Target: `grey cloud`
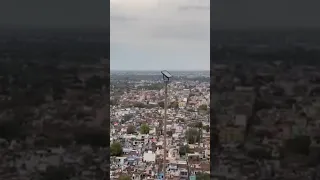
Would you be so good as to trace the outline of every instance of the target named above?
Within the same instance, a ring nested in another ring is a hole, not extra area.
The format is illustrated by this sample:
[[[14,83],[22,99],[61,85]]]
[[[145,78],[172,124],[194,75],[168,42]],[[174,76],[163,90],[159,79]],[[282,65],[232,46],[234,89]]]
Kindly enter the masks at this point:
[[[204,6],[183,6],[179,7],[179,10],[183,11],[192,10],[210,10],[210,7]]]
[[[138,0],[133,2],[132,0],[113,0],[111,3],[111,8],[110,12],[111,16],[132,17],[136,18],[136,21],[122,20],[127,18],[111,21],[110,27],[111,43],[111,47],[116,47],[111,50],[111,69],[123,69],[138,68],[151,69],[156,67],[167,69],[165,64],[161,62],[164,59],[170,62],[170,69],[204,69],[209,68],[210,60],[210,51],[209,47],[210,43],[210,14],[208,10],[210,0]],[[143,64],[146,66],[140,67],[133,64]],[[193,62],[196,58],[198,62]]]
[[[195,24],[187,25],[182,25],[178,27],[166,26],[162,26],[162,27],[155,30],[154,31],[152,35],[157,38],[162,38],[186,40],[200,41],[204,41],[208,40],[209,35],[210,31],[209,25],[208,23],[207,27],[200,24],[194,23]]]
[[[110,18],[111,21],[124,21],[122,22],[129,21],[135,21],[139,19],[136,18],[124,16],[115,15],[111,15]]]

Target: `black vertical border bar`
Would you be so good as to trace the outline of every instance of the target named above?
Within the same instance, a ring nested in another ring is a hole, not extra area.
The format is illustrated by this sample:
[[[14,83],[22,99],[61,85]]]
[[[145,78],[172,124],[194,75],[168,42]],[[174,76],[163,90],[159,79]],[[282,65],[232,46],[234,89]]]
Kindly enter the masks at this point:
[[[214,7],[213,9],[214,3],[211,1],[210,0],[210,179],[213,179],[213,173],[215,161],[215,157],[214,155],[216,151],[217,147],[217,142],[216,144],[217,137],[216,124],[214,112],[213,95],[213,84],[214,80],[213,67],[214,65],[212,57],[213,57],[212,52],[213,36],[211,35],[213,27],[211,26],[213,25],[211,22],[212,22],[214,13],[213,14]]]
[[[210,0],[210,179],[212,179],[213,169],[213,153],[212,149],[214,148],[213,135],[214,131],[213,129],[214,125],[212,120],[213,114],[212,107],[213,109],[212,96],[212,76],[213,76],[212,71],[213,67],[212,58],[212,53],[211,49],[212,39],[211,33],[212,31],[212,25],[211,21],[213,13],[212,14],[213,8],[213,4]]]
[[[110,117],[110,110],[109,106],[110,102],[110,48],[110,0],[100,1],[106,4],[104,8],[106,12],[107,16],[103,17],[105,20],[101,26],[105,34],[107,34],[107,38],[106,43],[101,43],[102,45],[107,44],[105,48],[104,58],[104,62],[102,66],[104,73],[104,79],[103,77],[105,89],[102,95],[103,95],[104,99],[104,103],[107,107],[104,112],[106,122],[103,128],[106,134],[106,138],[102,139],[107,141],[107,149],[105,153],[106,160],[108,164],[106,171],[105,177],[100,177],[97,179],[104,179],[102,180],[110,179],[110,157],[109,153],[110,141],[110,125],[109,121]],[[19,25],[19,22],[14,22],[13,20],[12,24],[7,27],[9,29],[3,29],[7,31],[12,28],[14,33],[13,34],[17,33],[18,34],[22,32],[27,35],[35,30],[39,29],[40,32],[44,30],[50,30],[51,28],[60,31],[60,27],[46,27],[40,24],[34,25],[34,27],[29,27],[26,25]],[[12,14],[18,13],[18,9],[9,9]],[[25,59],[24,54],[17,54],[20,52],[18,51],[11,54],[18,55]],[[42,52],[42,48],[36,50],[38,54],[40,52],[47,55],[46,51]],[[47,69],[51,70],[50,66],[46,67],[45,66],[40,70],[46,71]],[[11,177],[16,175],[9,171]],[[88,5],[94,1],[87,1]],[[1,176],[2,175],[8,172],[1,172]],[[16,7],[20,7],[19,1]],[[41,72],[39,72],[38,76],[42,76]],[[21,17],[20,14],[15,17]],[[57,56],[55,51],[54,55],[52,56]],[[22,103],[18,105],[22,107]],[[43,148],[47,148],[44,144]],[[29,63],[32,65],[34,62]],[[62,132],[56,131],[61,134]],[[74,6],[78,6],[75,3]],[[27,147],[26,150],[30,150]],[[4,4],[3,2],[0,6]],[[48,26],[53,26],[49,24]],[[91,27],[86,27],[89,29]],[[28,59],[26,57],[26,62]],[[107,25],[107,28],[104,26]],[[72,9],[69,10],[72,11]],[[17,25],[14,24],[17,23]],[[100,34],[100,28],[99,31]],[[2,179],[3,175],[2,177],[0,179]],[[87,12],[82,12],[85,13]]]
[[[107,106],[105,107],[107,107],[105,111],[106,113],[107,120],[108,122],[105,123],[107,127],[107,136],[106,140],[108,141],[108,151],[106,152],[107,154],[108,160],[107,173],[105,178],[103,179],[105,180],[110,179],[110,131],[111,133],[110,128],[110,0],[107,0],[107,5],[106,9],[108,16],[106,19],[108,25],[107,32],[108,30],[107,36],[108,34],[108,45],[109,45],[106,50],[107,52],[107,58],[106,56],[107,61],[105,65],[105,70],[106,76],[105,74],[106,89],[105,93]]]

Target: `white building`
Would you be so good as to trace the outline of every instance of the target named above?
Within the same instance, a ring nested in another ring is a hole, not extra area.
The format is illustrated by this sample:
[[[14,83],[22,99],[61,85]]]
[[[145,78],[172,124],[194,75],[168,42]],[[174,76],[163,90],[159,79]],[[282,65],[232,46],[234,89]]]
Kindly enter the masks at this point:
[[[149,152],[144,152],[143,157],[143,161],[150,162],[155,162],[156,160],[156,154],[151,151],[147,151]]]

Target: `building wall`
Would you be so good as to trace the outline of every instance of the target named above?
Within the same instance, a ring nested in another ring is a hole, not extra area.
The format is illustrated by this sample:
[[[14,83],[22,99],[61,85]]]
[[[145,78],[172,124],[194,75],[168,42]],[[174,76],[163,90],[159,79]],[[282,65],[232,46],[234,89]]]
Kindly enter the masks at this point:
[[[156,158],[156,154],[151,152],[145,152],[143,155],[143,160],[147,162],[155,162]]]

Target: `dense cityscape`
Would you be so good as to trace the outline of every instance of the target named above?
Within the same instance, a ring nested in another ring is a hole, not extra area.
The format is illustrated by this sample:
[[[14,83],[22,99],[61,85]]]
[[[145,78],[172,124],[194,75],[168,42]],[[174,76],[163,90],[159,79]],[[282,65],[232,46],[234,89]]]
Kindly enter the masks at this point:
[[[320,180],[320,57],[320,27],[318,23],[319,4],[278,1],[257,1],[163,0],[57,1],[24,1],[14,0],[0,4],[0,180],[217,180]],[[198,72],[190,69],[203,69]]]
[[[159,176],[163,175],[163,161],[166,160],[166,179],[187,179],[193,176],[197,176],[197,179],[210,179],[210,119],[209,115],[210,101],[210,77],[209,72],[170,72],[173,76],[169,83],[168,92],[168,116],[166,124],[167,130],[166,138],[167,144],[166,149],[167,155],[164,159],[164,135],[163,131],[164,113],[164,83],[160,72],[130,72],[119,71],[115,72],[111,72],[111,82],[110,131],[111,174],[111,179],[163,179]]]

